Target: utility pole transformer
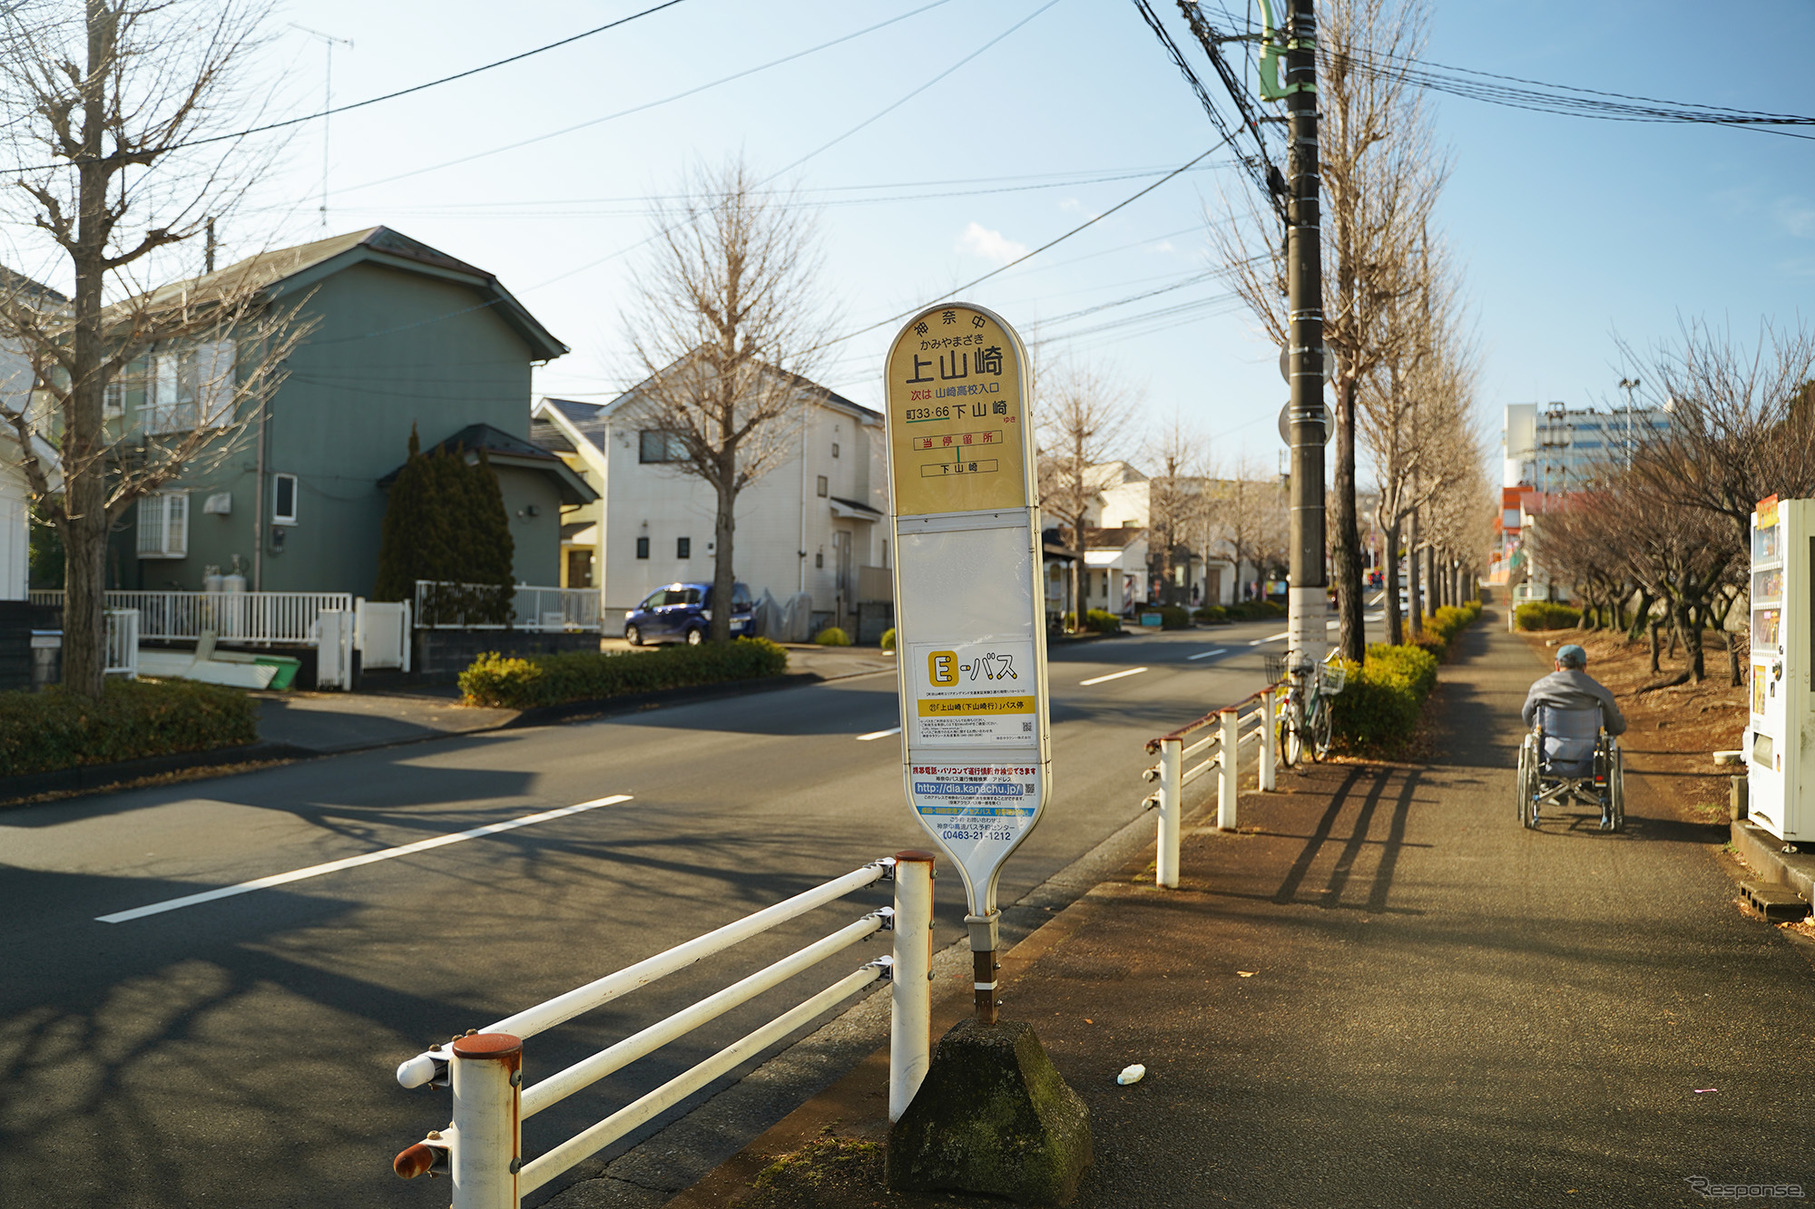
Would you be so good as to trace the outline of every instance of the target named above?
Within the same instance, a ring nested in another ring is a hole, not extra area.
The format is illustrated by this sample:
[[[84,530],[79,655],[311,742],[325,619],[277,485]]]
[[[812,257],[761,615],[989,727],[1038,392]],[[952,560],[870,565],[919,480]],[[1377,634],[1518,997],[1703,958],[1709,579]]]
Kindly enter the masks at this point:
[[[1320,660],[1328,641],[1325,624],[1327,590],[1325,508],[1324,349],[1321,271],[1320,192],[1316,71],[1316,23],[1313,0],[1290,0],[1285,31],[1285,75],[1283,86],[1290,138],[1286,247],[1288,282],[1290,481],[1290,523],[1288,649],[1290,666],[1299,667]]]

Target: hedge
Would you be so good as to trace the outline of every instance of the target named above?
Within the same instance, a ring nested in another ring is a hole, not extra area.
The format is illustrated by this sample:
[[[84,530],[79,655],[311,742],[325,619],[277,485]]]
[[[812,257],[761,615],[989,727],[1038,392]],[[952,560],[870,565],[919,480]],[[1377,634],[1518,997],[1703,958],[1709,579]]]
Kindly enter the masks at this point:
[[[891,651],[895,649],[896,645],[896,629],[890,626],[881,636],[879,644],[880,648],[885,651]]]
[[[1436,683],[1438,659],[1429,651],[1413,645],[1370,644],[1363,664],[1344,661],[1348,683],[1336,699],[1331,721],[1335,740],[1346,750],[1388,753],[1398,749],[1414,732],[1420,708]]]
[[[1470,602],[1461,607],[1443,606],[1433,615],[1427,614],[1422,618],[1421,633],[1412,639],[1412,643],[1431,652],[1440,662],[1446,660],[1450,644],[1458,633],[1479,618],[1481,611],[1480,602]]]
[[[1190,629],[1192,625],[1190,614],[1186,607],[1161,605],[1140,610],[1144,612],[1158,612],[1162,619],[1162,630]]]
[[[0,693],[0,776],[12,776],[253,743],[259,738],[256,702],[236,689],[185,681],[109,680],[99,703],[59,687],[40,692],[15,691]]]
[[[1121,619],[1114,614],[1102,609],[1087,609],[1085,616],[1085,628],[1102,634],[1114,634],[1121,632]]]
[[[852,645],[852,640],[844,630],[833,625],[821,631],[813,640],[817,645],[831,647],[844,647]]]
[[[1579,623],[1580,609],[1571,606],[1546,602],[1527,602],[1517,606],[1514,613],[1516,628],[1529,631],[1573,628]]]
[[[780,645],[763,638],[739,638],[727,644],[676,645],[645,651],[603,653],[573,652],[524,658],[507,657],[491,652],[480,655],[458,678],[467,704],[523,709],[687,686],[781,675],[787,668],[787,653]]]

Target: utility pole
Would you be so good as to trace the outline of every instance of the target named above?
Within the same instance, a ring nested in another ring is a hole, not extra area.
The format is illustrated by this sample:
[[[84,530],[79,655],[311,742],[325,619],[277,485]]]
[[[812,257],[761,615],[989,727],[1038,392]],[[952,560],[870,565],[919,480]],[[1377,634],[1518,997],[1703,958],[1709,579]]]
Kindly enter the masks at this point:
[[[1286,255],[1288,268],[1289,431],[1291,436],[1288,655],[1291,666],[1299,667],[1322,658],[1326,643],[1327,580],[1325,550],[1324,317],[1322,307],[1317,88],[1316,83],[1316,23],[1313,0],[1290,0],[1285,31],[1285,98],[1290,136]]]
[[[1633,395],[1635,390],[1641,386],[1641,380],[1636,378],[1622,378],[1618,386],[1627,393],[1626,422],[1626,468],[1631,470],[1634,445],[1633,420]]]

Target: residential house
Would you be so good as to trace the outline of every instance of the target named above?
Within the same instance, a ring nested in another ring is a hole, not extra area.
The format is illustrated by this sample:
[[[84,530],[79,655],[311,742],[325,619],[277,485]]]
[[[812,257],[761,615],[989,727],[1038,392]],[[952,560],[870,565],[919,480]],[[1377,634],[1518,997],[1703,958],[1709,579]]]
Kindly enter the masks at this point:
[[[529,444],[531,369],[568,351],[490,273],[383,226],[255,256],[207,276],[169,287],[202,298],[225,283],[257,289],[271,307],[294,306],[307,331],[284,362],[285,377],[264,406],[228,407],[232,381],[245,379],[254,350],[233,339],[192,346],[153,347],[109,389],[110,420],[128,437],[216,425],[233,448],[138,503],[134,524],[110,561],[113,587],[200,589],[206,568],[240,566],[254,590],[370,592],[376,573],[386,483],[405,460],[413,428],[423,448],[458,443],[473,457],[483,447],[497,473],[515,544],[514,573],[519,582],[554,586],[559,575],[561,509],[589,499],[588,488],[560,459]]]
[[[743,490],[738,499],[734,555],[736,576],[759,598],[767,591],[778,603],[803,594],[809,598],[810,631],[835,623],[856,634],[860,606],[892,603],[883,415],[802,379],[788,456]],[[715,564],[716,493],[704,482],[678,468],[676,439],[656,427],[637,388],[605,404],[545,398],[533,410],[543,442],[565,456],[602,498],[596,507],[569,508],[564,515],[566,583],[587,576],[602,589],[609,633],[652,590],[671,581],[711,581]],[[873,638],[886,609],[865,609],[864,636]]]
[[[0,422],[0,600],[25,600],[28,588],[30,535],[31,490],[23,472],[17,430],[10,423]],[[29,415],[35,412],[33,395],[34,379],[31,362],[14,339],[0,339],[0,407],[9,413]],[[68,306],[68,298],[53,289],[0,266],[0,291],[52,313]],[[61,481],[57,450],[35,431],[31,439],[37,457],[54,481]]]

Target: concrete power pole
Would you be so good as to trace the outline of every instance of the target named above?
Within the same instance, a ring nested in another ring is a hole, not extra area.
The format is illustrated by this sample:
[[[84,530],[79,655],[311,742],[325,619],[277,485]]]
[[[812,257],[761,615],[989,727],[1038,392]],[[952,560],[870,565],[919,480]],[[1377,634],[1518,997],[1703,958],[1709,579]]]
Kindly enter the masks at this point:
[[[1316,28],[1313,0],[1288,0],[1284,88],[1290,135],[1287,229],[1289,365],[1289,428],[1291,439],[1288,649],[1294,667],[1322,658],[1326,640],[1324,360],[1321,260],[1317,91],[1315,78]]]

